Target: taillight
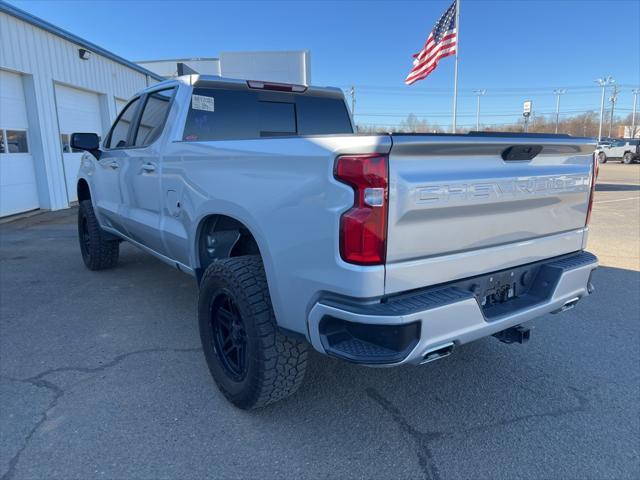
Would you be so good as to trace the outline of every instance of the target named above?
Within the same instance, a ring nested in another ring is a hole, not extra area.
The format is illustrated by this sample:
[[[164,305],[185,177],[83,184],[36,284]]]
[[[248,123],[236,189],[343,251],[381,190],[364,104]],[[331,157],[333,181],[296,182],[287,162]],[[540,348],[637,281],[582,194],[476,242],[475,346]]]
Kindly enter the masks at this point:
[[[385,260],[386,246],[388,200],[388,156],[379,154],[368,155],[346,155],[338,157],[335,164],[334,175],[336,179],[349,185],[354,189],[354,206],[343,214],[340,221],[340,250],[342,259],[350,263],[365,265],[374,265],[383,264]]]
[[[593,157],[591,184],[589,197],[587,214],[585,224],[585,226],[588,226],[591,216],[592,211],[595,192],[596,182],[599,171],[599,166],[598,157],[596,152],[594,152]]]

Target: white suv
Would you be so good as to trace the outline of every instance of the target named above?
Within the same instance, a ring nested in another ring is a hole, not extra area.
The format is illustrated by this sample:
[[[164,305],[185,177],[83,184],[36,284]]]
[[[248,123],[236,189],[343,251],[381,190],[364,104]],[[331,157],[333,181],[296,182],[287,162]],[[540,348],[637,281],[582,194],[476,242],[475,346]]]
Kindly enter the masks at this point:
[[[621,160],[623,163],[628,164],[633,163],[640,160],[640,139],[621,139],[617,140],[613,140],[609,146],[602,145],[603,148],[598,148],[598,159],[602,164],[611,159]]]

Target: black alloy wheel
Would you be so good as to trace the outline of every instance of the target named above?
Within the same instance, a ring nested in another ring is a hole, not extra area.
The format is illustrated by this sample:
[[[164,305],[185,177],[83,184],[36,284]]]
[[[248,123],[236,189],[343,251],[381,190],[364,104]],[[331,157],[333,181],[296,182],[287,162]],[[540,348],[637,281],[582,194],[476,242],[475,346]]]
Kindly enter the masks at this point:
[[[80,234],[81,250],[83,255],[87,255],[90,250],[90,237],[88,223],[86,216],[81,217]]]
[[[210,318],[213,335],[213,347],[226,374],[235,381],[241,381],[247,374],[247,336],[243,320],[230,292],[223,290],[213,297],[211,304]]]
[[[292,395],[301,385],[306,369],[308,345],[306,341],[294,335],[288,335],[278,327],[271,301],[262,259],[257,254],[216,260],[207,267],[200,281],[198,304],[198,321],[204,356],[213,378],[223,395],[238,408],[245,409],[260,408]]]
[[[78,208],[78,236],[79,244],[83,260],[87,268],[91,270],[101,270],[114,267],[117,263],[119,255],[119,242],[117,238],[110,236],[102,230],[94,212],[92,204],[90,200],[82,200]]]

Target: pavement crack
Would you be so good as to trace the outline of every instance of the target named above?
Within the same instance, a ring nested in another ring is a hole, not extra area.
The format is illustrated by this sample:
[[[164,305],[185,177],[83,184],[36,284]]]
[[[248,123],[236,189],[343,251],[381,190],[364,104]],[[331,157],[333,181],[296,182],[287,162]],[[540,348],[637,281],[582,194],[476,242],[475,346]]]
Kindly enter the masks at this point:
[[[46,370],[36,375],[24,380],[29,381],[38,380],[52,374],[64,372],[95,373],[104,371],[117,365],[129,357],[143,354],[154,353],[177,352],[175,353],[196,352],[201,351],[201,348],[186,348],[182,349],[164,348],[154,348],[150,349],[145,349],[129,352],[116,356],[113,360],[97,367],[60,367]]]
[[[548,417],[555,418],[566,415],[588,411],[590,404],[589,400],[584,394],[588,392],[568,385],[567,390],[576,400],[578,404],[544,412],[522,415],[465,429],[458,432],[422,432],[410,425],[399,409],[390,401],[373,388],[366,389],[366,394],[386,411],[403,432],[407,434],[414,441],[419,464],[424,474],[424,478],[428,480],[440,480],[441,476],[430,446],[431,442],[437,439],[475,432],[483,432],[495,428],[526,421],[531,419]]]
[[[367,388],[366,393],[369,397],[381,406],[391,417],[401,430],[411,438],[415,444],[418,462],[424,474],[424,478],[428,480],[440,480],[441,478],[437,465],[430,447],[431,442],[443,436],[442,432],[422,432],[411,426],[396,406],[373,388]]]
[[[41,379],[37,380],[25,379],[16,379],[2,376],[2,378],[12,381],[31,384],[39,388],[45,388],[49,390],[53,393],[53,398],[49,403],[46,409],[40,413],[40,418],[25,437],[19,449],[9,461],[7,470],[0,478],[0,480],[11,480],[14,476],[16,468],[22,454],[28,446],[35,434],[39,429],[49,418],[50,411],[55,408],[59,400],[64,394],[64,390],[51,382]]]
[[[185,348],[181,349],[169,348],[154,348],[152,349],[144,349],[125,353],[117,356],[109,362],[97,367],[62,367],[49,369],[31,377],[22,379],[0,375],[0,377],[10,381],[29,384],[41,388],[47,389],[53,393],[53,398],[44,411],[40,412],[40,418],[34,425],[24,439],[21,446],[15,454],[9,461],[8,468],[6,472],[1,475],[0,480],[10,480],[14,477],[17,466],[21,456],[28,446],[33,437],[40,428],[49,418],[50,413],[57,405],[61,397],[65,394],[64,390],[54,383],[43,378],[52,374],[64,372],[97,373],[112,368],[131,356],[152,353],[171,352],[184,353],[201,351],[201,348]]]
[[[586,412],[590,404],[589,399],[582,394],[586,392],[571,386],[567,386],[568,390],[577,401],[578,405],[559,408],[544,412],[521,415],[495,422],[464,429],[464,433],[479,432],[483,432],[496,427],[500,427],[525,421],[538,418],[556,418],[571,414]]]

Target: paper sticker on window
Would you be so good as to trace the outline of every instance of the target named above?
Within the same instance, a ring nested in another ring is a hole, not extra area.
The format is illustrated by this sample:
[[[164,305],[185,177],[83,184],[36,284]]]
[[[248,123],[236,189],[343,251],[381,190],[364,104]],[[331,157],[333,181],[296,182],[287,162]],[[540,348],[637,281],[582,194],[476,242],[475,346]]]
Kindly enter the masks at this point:
[[[213,112],[215,111],[214,106],[214,99],[213,97],[198,95],[192,95],[192,100],[191,105],[192,109]]]

